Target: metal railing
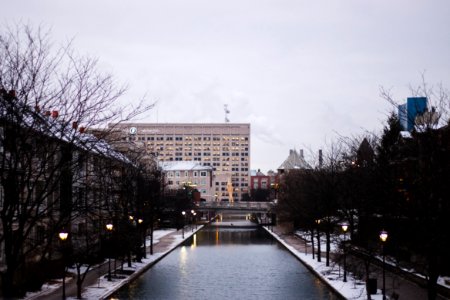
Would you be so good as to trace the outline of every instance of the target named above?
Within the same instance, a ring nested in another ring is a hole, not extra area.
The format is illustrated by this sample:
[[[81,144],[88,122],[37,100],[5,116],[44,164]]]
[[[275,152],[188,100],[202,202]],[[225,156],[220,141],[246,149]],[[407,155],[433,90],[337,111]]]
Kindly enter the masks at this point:
[[[251,210],[266,211],[270,209],[272,204],[273,203],[267,202],[228,202],[222,201],[224,202],[200,202],[198,206],[201,209],[214,209],[212,210],[220,209],[243,210]]]

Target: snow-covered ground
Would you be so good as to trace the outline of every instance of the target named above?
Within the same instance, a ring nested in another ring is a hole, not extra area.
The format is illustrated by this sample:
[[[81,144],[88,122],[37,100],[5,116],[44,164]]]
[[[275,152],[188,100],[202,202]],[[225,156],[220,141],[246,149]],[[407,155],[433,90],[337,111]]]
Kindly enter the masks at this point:
[[[346,238],[343,234],[337,235],[331,235],[331,244],[330,246],[331,252],[339,252],[339,243]],[[311,247],[311,243],[310,241],[311,237],[309,232],[300,231],[296,231],[295,234],[303,239],[307,240],[308,247]],[[437,284],[450,289],[450,277],[442,277],[442,276],[438,278]],[[417,272],[413,269],[400,268],[404,271],[425,279],[426,276]],[[386,264],[392,265],[394,267],[399,267],[396,261],[392,258],[386,257]],[[321,250],[325,252],[326,242],[324,233],[321,236]],[[374,257],[380,261],[383,260],[382,256],[376,256]],[[314,240],[315,244],[317,241],[317,237],[315,235]],[[317,248],[317,243],[314,247]]]
[[[203,227],[204,226],[198,226],[197,230],[193,232],[185,230],[184,239],[182,237],[182,233],[180,230],[178,234],[173,235],[174,238],[172,242],[164,252],[158,253],[154,253],[154,255],[147,255],[147,258],[143,258],[141,263],[135,262],[132,263],[132,267],[124,267],[124,271],[134,271],[130,276],[122,276],[125,278],[115,278],[111,281],[108,281],[105,277],[106,274],[99,274],[99,278],[96,284],[85,288],[83,292],[83,299],[104,299],[122,286],[126,284],[146,270],[150,265],[164,256],[175,248],[181,243]],[[25,299],[30,300],[50,293],[55,289],[61,287],[62,283],[62,278],[45,284],[42,286],[41,291],[33,293],[27,293]],[[161,238],[169,234],[173,233],[176,229],[168,229],[166,230],[155,230],[153,240],[154,244],[158,243]],[[75,278],[66,278],[66,285],[71,280],[75,280]],[[97,266],[91,267],[91,272],[96,272]],[[76,269],[69,269],[68,271],[76,274]],[[149,245],[150,241],[148,238],[146,245]],[[75,298],[67,297],[67,299],[77,299]]]
[[[271,234],[292,253],[319,276],[325,282],[347,299],[360,300],[367,299],[366,291],[364,282],[351,277],[351,274],[347,274],[347,282],[342,281],[343,270],[340,270],[336,264],[326,268],[325,262],[318,262],[313,259],[310,250],[307,255],[288,244],[277,235],[265,228]],[[83,299],[104,299],[122,286],[126,284],[146,270],[151,264],[160,259],[175,248],[181,243],[203,227],[198,225],[198,229],[193,232],[190,230],[185,230],[185,237],[183,240],[181,231],[174,235],[173,241],[163,253],[155,253],[152,256],[148,255],[141,263],[133,262],[132,268],[124,267],[124,270],[133,271],[133,274],[121,279],[114,278],[113,281],[108,281],[103,274],[99,274],[98,282],[94,285],[85,288],[83,295]],[[28,293],[25,299],[30,300],[36,297],[51,293],[52,290],[59,288],[62,284],[62,279],[58,279],[43,285],[40,292],[32,293]],[[154,231],[154,244],[158,243],[161,238],[169,234],[173,233],[176,229],[169,229],[167,230],[158,230]],[[381,290],[375,295],[370,295],[373,300],[382,300]],[[449,287],[444,281],[450,278],[439,278],[439,284]],[[232,222],[236,226],[248,225],[248,221],[243,221],[241,225],[240,222]],[[337,250],[337,246],[333,243],[332,250]],[[66,285],[69,280],[76,280],[73,278],[66,278]],[[75,269],[69,269],[69,272],[77,273]],[[321,242],[322,249],[325,249],[324,241]],[[96,266],[93,266],[91,272],[95,272]],[[149,245],[150,241],[148,239],[146,245]],[[217,224],[223,225],[223,221]],[[67,299],[76,299],[70,297]]]
[[[318,262],[312,258],[310,250],[307,255],[303,252],[299,251],[292,246],[288,244],[276,234],[272,232],[266,227],[264,228],[290,251],[294,255],[313,271],[325,282],[337,292],[347,299],[360,300],[367,299],[367,295],[366,291],[365,282],[354,278],[347,272],[347,282],[343,282],[343,270],[339,270],[339,267],[336,265],[328,267],[326,266],[325,262]],[[371,295],[371,299],[376,300],[382,300],[381,290],[379,290],[377,294]],[[321,247],[325,247],[325,244],[321,242]]]
[[[144,271],[148,268],[148,266],[161,258],[171,251],[180,244],[184,240],[188,238],[196,232],[185,231],[185,239],[182,238],[182,233],[180,230],[178,234],[173,237],[175,237],[171,244],[166,251],[159,253],[154,253],[154,255],[148,255],[147,258],[143,258],[141,262],[133,262],[131,267],[124,267],[124,271],[134,271],[133,274],[122,279],[115,278],[111,281],[109,281],[103,276],[99,277],[97,285],[93,285],[86,288],[83,293],[83,297],[87,299],[103,299],[107,297],[112,293],[138,276]],[[154,234],[154,243],[159,242],[159,239],[166,235],[171,233],[176,230],[164,230]]]

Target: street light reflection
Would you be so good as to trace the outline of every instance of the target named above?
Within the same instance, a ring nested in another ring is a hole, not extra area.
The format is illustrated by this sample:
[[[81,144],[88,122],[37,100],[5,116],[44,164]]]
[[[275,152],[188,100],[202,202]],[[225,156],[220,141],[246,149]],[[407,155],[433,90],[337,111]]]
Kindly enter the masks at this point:
[[[191,245],[191,249],[193,249],[197,247],[197,236],[195,233],[193,236],[193,241]]]
[[[180,268],[184,270],[186,268],[187,258],[187,251],[186,246],[182,246],[180,250]]]

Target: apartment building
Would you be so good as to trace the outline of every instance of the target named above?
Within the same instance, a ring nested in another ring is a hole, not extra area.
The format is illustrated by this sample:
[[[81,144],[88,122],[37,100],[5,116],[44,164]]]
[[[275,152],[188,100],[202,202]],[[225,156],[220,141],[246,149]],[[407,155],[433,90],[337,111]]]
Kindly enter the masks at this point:
[[[204,166],[212,166],[213,174],[214,195],[216,201],[226,201],[241,200],[243,195],[249,192],[250,166],[250,123],[211,123],[207,124],[173,123],[160,124],[156,123],[124,123],[116,126],[124,141],[130,141],[156,157],[159,162],[176,161],[190,161],[197,162]]]
[[[177,189],[186,185],[197,189],[200,194],[200,199],[203,199],[207,201],[215,201],[215,194],[213,184],[213,176],[212,167],[208,166],[203,166],[199,163],[194,161],[166,161],[158,163],[164,175],[164,183],[168,189]]]
[[[113,149],[111,145],[78,127],[76,123],[65,122],[58,119],[58,111],[42,111],[28,105],[12,91],[0,90],[0,236],[21,238],[0,238],[0,277],[4,280],[0,284],[7,287],[14,293],[24,291],[31,286],[35,289],[47,279],[54,278],[63,272],[63,255],[57,232],[67,232],[69,239],[66,245],[71,253],[102,257],[100,251],[102,235],[106,234],[105,224],[129,217],[121,214],[124,210],[115,208],[126,206],[128,213],[132,207],[136,211],[138,195],[131,194],[128,187],[137,185],[138,181],[134,165],[127,157]],[[123,185],[124,178],[127,179],[128,186]],[[75,262],[80,262],[76,256],[72,256]],[[5,280],[6,276],[11,276],[11,281]],[[42,273],[43,263],[46,268]]]

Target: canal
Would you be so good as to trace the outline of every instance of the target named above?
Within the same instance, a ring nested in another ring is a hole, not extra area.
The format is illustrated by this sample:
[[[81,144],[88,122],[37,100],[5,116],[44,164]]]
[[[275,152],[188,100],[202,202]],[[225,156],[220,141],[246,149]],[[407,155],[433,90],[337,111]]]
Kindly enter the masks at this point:
[[[255,228],[219,227],[211,225],[202,229],[150,269],[135,281],[120,290],[109,299],[284,299],[338,299],[327,287],[313,275],[292,255],[261,228]]]

